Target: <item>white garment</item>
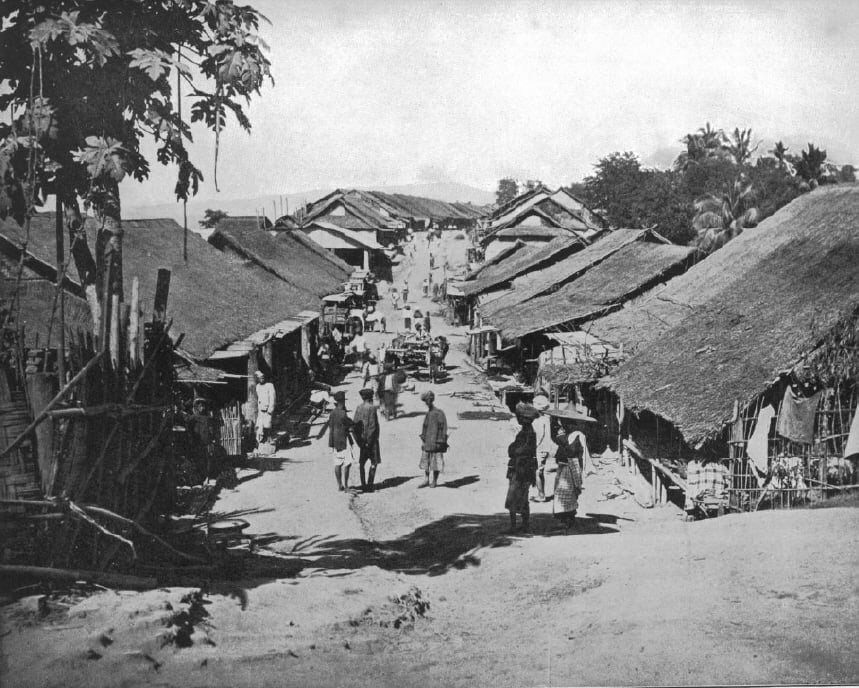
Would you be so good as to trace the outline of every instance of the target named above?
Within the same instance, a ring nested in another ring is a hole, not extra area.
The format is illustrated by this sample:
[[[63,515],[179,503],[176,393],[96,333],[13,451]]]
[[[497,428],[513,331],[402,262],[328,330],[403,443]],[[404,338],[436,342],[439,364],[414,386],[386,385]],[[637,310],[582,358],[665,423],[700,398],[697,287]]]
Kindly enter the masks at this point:
[[[536,446],[538,460],[544,458],[550,451],[552,443],[551,440],[550,421],[550,417],[542,413],[532,424],[537,439]]]
[[[351,343],[351,347],[354,351],[358,353],[362,353],[370,350],[366,340],[363,335],[356,335],[353,339]]]
[[[270,382],[256,384],[256,391],[258,403],[258,411],[271,414],[274,410],[276,399],[276,395],[274,385]]]
[[[775,414],[775,410],[770,404],[760,409],[754,430],[746,445],[746,453],[756,470],[761,474],[766,474],[768,469],[768,441],[771,422]]]
[[[568,434],[568,444],[572,444],[576,438],[578,438],[583,448],[583,474],[596,473],[596,469],[589,451],[584,433],[576,430]]]
[[[844,458],[859,453],[859,410],[858,408],[851,423],[848,437],[844,447]]]

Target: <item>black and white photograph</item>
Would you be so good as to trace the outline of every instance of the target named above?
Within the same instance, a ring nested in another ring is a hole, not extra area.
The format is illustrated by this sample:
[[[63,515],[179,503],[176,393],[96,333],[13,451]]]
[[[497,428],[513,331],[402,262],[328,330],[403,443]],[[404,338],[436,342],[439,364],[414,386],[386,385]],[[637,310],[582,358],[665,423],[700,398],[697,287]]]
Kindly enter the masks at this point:
[[[859,3],[837,0],[0,0],[0,684],[5,688],[469,688],[473,687],[859,685]]]

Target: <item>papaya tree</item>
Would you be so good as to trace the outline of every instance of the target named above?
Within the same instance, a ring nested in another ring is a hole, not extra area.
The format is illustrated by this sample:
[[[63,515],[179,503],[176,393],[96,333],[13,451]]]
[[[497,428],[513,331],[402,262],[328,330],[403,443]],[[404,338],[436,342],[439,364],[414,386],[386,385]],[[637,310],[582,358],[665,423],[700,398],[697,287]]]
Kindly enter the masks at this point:
[[[0,217],[12,216],[22,224],[53,194],[70,238],[70,252],[85,288],[97,333],[105,306],[123,300],[122,229],[120,182],[128,176],[143,182],[149,174],[150,162],[141,152],[144,140],[154,140],[157,163],[176,166],[175,196],[182,201],[196,192],[203,175],[190,157],[187,145],[192,139],[191,124],[197,121],[215,133],[216,161],[219,136],[229,113],[245,131],[251,126],[243,108],[270,78],[270,64],[257,28],[264,17],[251,7],[238,5],[230,0],[53,0],[47,4],[22,0],[0,0],[0,47],[0,110],[8,115],[0,126]],[[88,244],[82,228],[85,213],[96,217],[98,229],[93,247]]]

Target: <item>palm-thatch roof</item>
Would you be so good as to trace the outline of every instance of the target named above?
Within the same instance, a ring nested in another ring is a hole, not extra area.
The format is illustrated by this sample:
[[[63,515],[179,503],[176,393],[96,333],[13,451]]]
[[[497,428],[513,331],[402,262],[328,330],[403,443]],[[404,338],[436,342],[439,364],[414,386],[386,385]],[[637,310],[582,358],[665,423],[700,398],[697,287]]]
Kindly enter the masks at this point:
[[[56,285],[48,280],[40,279],[24,279],[17,286],[17,307],[13,324],[16,330],[23,333],[23,346],[33,348],[57,347],[59,340],[59,305],[56,299]],[[92,331],[92,322],[89,308],[85,300],[66,291],[63,306],[63,318],[67,331],[88,333]],[[0,306],[5,309],[11,307],[15,292],[13,285],[14,280],[0,280]]]
[[[692,248],[660,243],[634,242],[614,252],[598,264],[585,271],[582,276],[568,283],[555,292],[529,300],[524,304],[515,304],[495,310],[483,318],[500,329],[505,338],[511,339],[568,323],[591,319],[650,287],[671,271],[682,268],[696,250]]]
[[[594,233],[606,228],[604,220],[591,210],[579,199],[563,188],[553,191],[545,187],[540,186],[519,196],[495,211],[489,219],[489,231],[482,241],[486,244],[501,235],[502,230],[518,226],[527,218],[537,213],[543,217],[553,219],[556,226],[582,231],[587,234]]]
[[[539,268],[552,262],[559,261],[573,253],[580,251],[585,247],[585,243],[575,235],[566,235],[557,238],[541,246],[529,246],[521,243],[522,248],[505,255],[504,259],[496,262],[492,265],[482,269],[475,279],[470,279],[463,284],[463,291],[466,296],[473,296],[493,289],[507,282],[511,282],[520,275]]]
[[[146,319],[151,317],[158,268],[171,269],[171,281],[167,317],[173,319],[172,334],[184,333],[183,348],[198,360],[204,360],[214,351],[308,308],[319,309],[319,298],[311,292],[293,287],[271,273],[251,263],[243,265],[227,257],[194,232],[188,232],[188,261],[183,261],[183,229],[171,219],[123,220],[124,287],[128,299],[133,277],[139,277],[142,310]],[[29,251],[47,262],[55,261],[54,213],[39,213],[31,221]],[[94,221],[88,220],[86,226],[92,247],[96,227]],[[80,282],[72,260],[69,269],[70,279]],[[10,230],[7,222],[3,231]]]
[[[651,241],[663,244],[669,243],[653,231],[644,229],[618,229],[597,240],[591,245],[556,262],[523,272],[512,281],[510,294],[493,302],[488,308],[482,310],[483,316],[491,318],[493,314],[526,302],[540,295],[554,290],[578,277],[618,251],[635,242]]]
[[[252,216],[227,216],[218,221],[216,228],[229,232],[245,232],[260,229],[272,229],[273,223],[264,215],[256,215]]]
[[[320,246],[318,252],[310,248],[311,240],[299,231],[282,232],[278,239],[273,237],[268,231],[251,227],[226,229],[219,223],[208,239],[209,243],[221,250],[228,249],[260,266],[296,288],[311,292],[320,297],[337,290],[352,271],[338,266],[323,255],[324,251]],[[295,238],[296,234],[302,234],[302,241]]]
[[[433,221],[440,222],[455,220],[473,220],[487,215],[486,209],[466,203],[453,203],[434,199],[403,194],[394,194],[374,191],[358,192],[369,196],[392,210],[400,218],[428,218]]]
[[[746,403],[765,390],[780,373],[792,369],[804,355],[818,347],[824,335],[837,324],[856,316],[859,301],[859,188],[856,184],[822,188],[800,197],[659,290],[594,327],[598,336],[620,335],[640,342],[638,352],[604,383],[622,395],[625,404],[634,409],[647,409],[673,423],[691,445],[718,432],[732,414],[734,402]]]

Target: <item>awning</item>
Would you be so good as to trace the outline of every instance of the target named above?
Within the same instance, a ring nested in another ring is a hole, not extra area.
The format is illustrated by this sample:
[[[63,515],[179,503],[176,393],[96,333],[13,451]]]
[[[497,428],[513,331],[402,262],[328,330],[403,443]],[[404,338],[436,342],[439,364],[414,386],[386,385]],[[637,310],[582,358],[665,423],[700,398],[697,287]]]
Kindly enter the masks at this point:
[[[498,328],[490,325],[483,325],[483,326],[473,329],[467,331],[467,335],[474,335],[483,333],[494,332],[499,332]]]
[[[219,360],[245,357],[253,350],[271,340],[283,337],[308,324],[320,316],[314,311],[304,310],[291,318],[283,320],[276,324],[253,333],[246,338],[229,344],[225,349],[213,352],[207,360]]]
[[[461,283],[455,283],[448,281],[445,286],[445,292],[447,296],[464,297],[464,292],[463,292]]]

